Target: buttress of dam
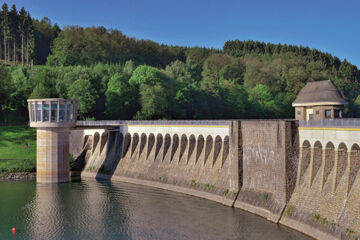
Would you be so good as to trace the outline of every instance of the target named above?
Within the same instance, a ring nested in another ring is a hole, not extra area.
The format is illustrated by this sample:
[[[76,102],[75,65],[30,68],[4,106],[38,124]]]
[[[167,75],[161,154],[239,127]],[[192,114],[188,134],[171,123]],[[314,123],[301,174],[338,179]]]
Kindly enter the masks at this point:
[[[116,159],[115,154],[120,159],[151,161],[155,161],[167,163],[175,162],[176,164],[183,163],[184,165],[191,164],[195,165],[198,164],[205,166],[222,168],[229,155],[229,136],[226,136],[222,139],[219,135],[214,138],[209,135],[205,138],[201,135],[197,136],[193,135],[187,136],[184,134],[180,136],[177,133],[170,137],[170,134],[152,134],[147,135],[143,132],[140,136],[137,132],[133,134],[128,133],[124,134],[120,132],[112,132],[104,131],[100,137],[100,132],[96,132],[92,135],[87,135],[84,140],[84,152],[85,168],[101,168],[100,164],[102,156]],[[104,167],[110,171],[117,166],[110,166],[114,164],[105,163]]]

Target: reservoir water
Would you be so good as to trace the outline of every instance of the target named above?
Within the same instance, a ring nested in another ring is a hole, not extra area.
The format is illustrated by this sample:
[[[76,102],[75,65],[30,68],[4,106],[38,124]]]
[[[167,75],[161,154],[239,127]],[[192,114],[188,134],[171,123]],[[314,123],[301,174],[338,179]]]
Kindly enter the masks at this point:
[[[240,210],[224,206],[218,203],[178,193],[131,184],[87,180],[62,184],[37,184],[33,182],[0,182],[0,240],[8,239],[65,240],[75,239],[98,240],[106,239],[173,240],[179,239],[194,240],[224,240],[228,239],[255,240],[301,240],[310,238],[298,232],[269,222],[262,218]],[[13,227],[17,227],[17,232],[14,236],[11,231]]]

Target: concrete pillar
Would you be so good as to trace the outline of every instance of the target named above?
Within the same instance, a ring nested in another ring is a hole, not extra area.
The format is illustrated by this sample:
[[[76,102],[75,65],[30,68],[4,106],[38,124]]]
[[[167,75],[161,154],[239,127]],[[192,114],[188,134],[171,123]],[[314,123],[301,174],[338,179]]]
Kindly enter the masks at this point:
[[[335,151],[335,161],[334,168],[335,168],[333,181],[332,186],[332,192],[335,193],[337,185],[336,183],[337,181],[338,175],[337,177],[338,173],[338,171],[339,165],[338,167],[339,163],[338,165],[339,159],[338,161],[339,157],[339,151]]]
[[[314,157],[314,153],[315,147],[311,147],[310,150],[310,173],[308,177],[308,183],[310,188],[312,183],[314,172],[314,164],[315,166]]]
[[[299,161],[297,174],[296,185],[298,186],[300,182],[301,172],[303,161],[303,147],[299,147]]]
[[[347,188],[346,195],[348,195],[351,189],[352,183],[351,185],[350,181],[352,166],[351,164],[352,154],[354,154],[355,151],[351,151],[351,150],[347,152],[347,164],[346,171],[348,174],[348,180],[346,188]]]
[[[230,191],[239,191],[243,184],[243,173],[242,175],[243,167],[243,151],[241,127],[241,121],[237,120],[233,120],[230,124],[230,134],[229,138],[230,144],[229,142],[230,152],[230,169],[229,169],[231,177],[230,178]]]
[[[321,172],[321,184],[320,189],[322,190],[325,183],[325,174],[326,158],[326,154],[327,148],[323,148],[322,153],[322,157]]]
[[[48,183],[69,182],[69,129],[65,128],[38,128],[37,131],[37,182],[42,183]]]

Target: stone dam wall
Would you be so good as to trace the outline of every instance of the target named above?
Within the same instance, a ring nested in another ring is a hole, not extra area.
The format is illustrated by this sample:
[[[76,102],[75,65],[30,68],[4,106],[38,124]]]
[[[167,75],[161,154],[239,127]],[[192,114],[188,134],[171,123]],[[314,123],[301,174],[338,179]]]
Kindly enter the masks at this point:
[[[77,128],[70,131],[70,151],[75,161],[75,168],[80,171],[82,177],[93,177],[146,185],[184,193],[212,200],[257,214],[271,221],[285,225],[318,239],[357,239],[360,222],[359,214],[360,205],[357,201],[360,197],[358,170],[356,163],[360,158],[354,149],[348,154],[337,155],[329,146],[323,148],[323,155],[316,144],[311,148],[310,144],[300,142],[298,122],[290,120],[221,120],[219,121],[110,121],[78,122]],[[336,191],[332,190],[334,184],[329,179],[335,179],[337,183]],[[351,190],[349,190],[348,178],[351,183]],[[350,163],[343,167],[343,161]]]

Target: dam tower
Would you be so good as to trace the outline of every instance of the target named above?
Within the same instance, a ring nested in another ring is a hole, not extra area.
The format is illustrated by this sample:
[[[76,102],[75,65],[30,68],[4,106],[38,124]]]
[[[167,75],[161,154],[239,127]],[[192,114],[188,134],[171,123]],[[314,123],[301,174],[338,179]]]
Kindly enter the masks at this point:
[[[70,128],[75,127],[76,125],[78,102],[77,100],[68,100],[60,98],[51,98],[47,99],[28,99],[29,118],[30,126],[37,128],[37,168],[36,177],[38,183],[53,183],[68,182],[70,178],[69,175],[69,138]]]

